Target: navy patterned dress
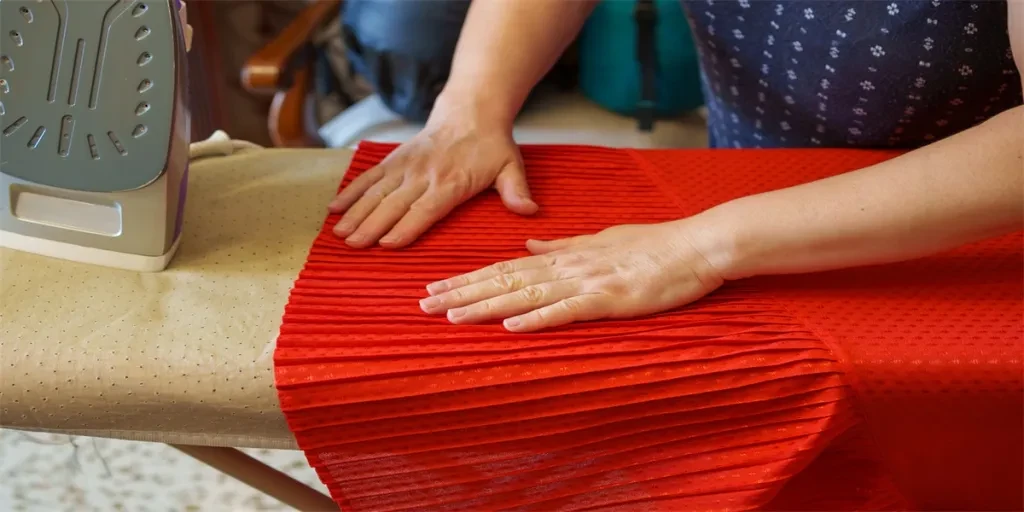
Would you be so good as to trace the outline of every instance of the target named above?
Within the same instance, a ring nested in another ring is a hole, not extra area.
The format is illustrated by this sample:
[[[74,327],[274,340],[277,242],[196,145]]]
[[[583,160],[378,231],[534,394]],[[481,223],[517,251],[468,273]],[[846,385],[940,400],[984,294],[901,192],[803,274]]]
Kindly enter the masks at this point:
[[[1007,7],[1004,1],[981,0],[891,1],[830,1],[684,0],[702,63],[702,78],[709,111],[709,137],[713,147],[915,147],[957,133],[1022,102],[1021,84],[1011,53],[1007,28]]]

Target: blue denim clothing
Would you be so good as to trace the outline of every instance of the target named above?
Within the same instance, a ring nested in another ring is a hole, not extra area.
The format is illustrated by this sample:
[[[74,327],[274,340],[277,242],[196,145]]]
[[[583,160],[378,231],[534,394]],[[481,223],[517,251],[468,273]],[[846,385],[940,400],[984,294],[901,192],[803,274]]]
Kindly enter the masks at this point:
[[[410,120],[425,122],[438,94],[447,80],[457,40],[471,0],[348,0],[343,3],[342,22],[346,39],[348,57],[356,72],[366,78],[373,86],[375,91],[392,110]]]

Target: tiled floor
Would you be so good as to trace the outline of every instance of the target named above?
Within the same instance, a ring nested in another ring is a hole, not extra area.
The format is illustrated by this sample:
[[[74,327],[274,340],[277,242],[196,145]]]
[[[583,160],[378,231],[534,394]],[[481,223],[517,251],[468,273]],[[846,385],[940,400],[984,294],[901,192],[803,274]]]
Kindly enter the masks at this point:
[[[98,511],[155,512],[197,512],[288,511],[292,509],[261,493],[198,462],[170,447],[160,444],[24,433],[0,429],[0,512],[75,512]],[[298,479],[323,491],[322,485],[299,451],[244,450],[249,454]]]

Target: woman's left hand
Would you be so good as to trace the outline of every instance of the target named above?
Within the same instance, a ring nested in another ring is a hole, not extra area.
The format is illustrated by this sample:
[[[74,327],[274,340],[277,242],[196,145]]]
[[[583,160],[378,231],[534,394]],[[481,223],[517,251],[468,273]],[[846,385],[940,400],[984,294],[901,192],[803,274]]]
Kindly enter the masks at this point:
[[[446,313],[451,323],[470,324],[502,319],[506,329],[516,332],[534,331],[575,322],[609,318],[628,318],[660,312],[692,302],[715,290],[724,282],[723,276],[695,249],[686,220],[657,224],[616,226],[595,234],[550,241],[527,241],[527,247],[533,256],[498,263],[476,271],[427,285],[429,296],[420,302],[421,309],[430,314]]]

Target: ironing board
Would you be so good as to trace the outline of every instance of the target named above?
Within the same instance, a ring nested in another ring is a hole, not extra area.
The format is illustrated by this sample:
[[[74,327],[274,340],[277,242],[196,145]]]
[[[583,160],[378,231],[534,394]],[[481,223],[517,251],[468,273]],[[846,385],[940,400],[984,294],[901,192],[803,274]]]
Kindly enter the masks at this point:
[[[325,497],[228,447],[294,449],[295,443],[280,410],[274,388],[271,357],[288,293],[323,220],[324,209],[350,161],[350,150],[253,150],[252,146],[216,134],[210,140],[192,145],[189,196],[182,245],[168,270],[152,275],[86,265],[0,249],[0,428],[169,443],[301,510],[331,510],[333,505]]]

